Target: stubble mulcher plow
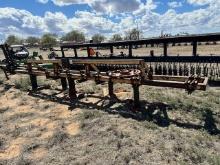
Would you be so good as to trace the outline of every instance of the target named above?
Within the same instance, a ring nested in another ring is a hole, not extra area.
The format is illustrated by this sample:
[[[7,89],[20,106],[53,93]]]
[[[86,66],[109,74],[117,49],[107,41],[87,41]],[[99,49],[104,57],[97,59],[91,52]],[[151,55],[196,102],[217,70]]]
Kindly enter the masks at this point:
[[[37,76],[46,76],[46,78],[55,79],[61,79],[63,90],[69,89],[69,98],[72,100],[77,99],[77,92],[75,84],[77,82],[75,81],[82,82],[89,80],[93,80],[97,83],[104,82],[108,82],[108,91],[110,97],[114,97],[114,89],[113,87],[114,83],[122,83],[131,84],[133,89],[134,102],[134,106],[137,107],[139,106],[139,89],[140,85],[145,85],[163,87],[167,87],[185,89],[190,93],[196,90],[206,90],[206,86],[209,78],[195,76],[191,76],[187,77],[183,76],[173,76],[153,75],[149,68],[142,59],[128,60],[114,60],[110,59],[100,60],[88,59],[84,60],[74,59],[70,59],[62,58],[64,59],[52,60],[28,60],[26,66],[22,68],[17,69],[13,72],[23,74],[29,74],[33,90],[37,90],[38,86],[37,81]],[[116,65],[120,65],[122,67],[128,67],[128,69],[123,68],[123,69],[110,70],[106,71],[106,69],[102,70],[104,66],[112,68]],[[49,63],[53,66],[49,69],[43,68],[43,65]],[[77,67],[81,69],[70,69],[74,66],[79,66]]]
[[[6,56],[6,62],[0,65],[6,73],[25,74],[29,74],[33,91],[38,89],[37,76],[44,76],[50,79],[60,79],[64,91],[68,89],[70,101],[77,99],[76,81],[81,82],[92,80],[98,83],[106,82],[108,85],[108,92],[110,97],[114,97],[114,83],[122,83],[131,84],[133,90],[134,106],[139,107],[139,87],[142,85],[185,89],[188,93],[192,93],[195,90],[205,90],[208,83],[208,79],[217,78],[220,76],[219,69],[220,56],[197,56],[197,48],[198,42],[215,41],[220,41],[220,34],[210,34],[208,35],[186,36],[162,38],[154,38],[145,40],[131,41],[125,41],[109,43],[87,44],[65,44],[61,45],[62,57],[59,57],[53,60],[42,60],[28,59],[24,62],[19,64],[13,61],[10,56]],[[164,49],[164,55],[160,57],[156,56],[149,56],[138,57],[133,55],[132,50],[136,45],[149,45],[158,44],[162,44]],[[172,43],[192,43],[193,51],[192,56],[169,56],[167,52],[168,45]],[[109,57],[101,57],[98,53],[94,56],[91,56],[89,49],[95,47],[100,47],[108,48],[110,51]],[[114,56],[114,48],[119,46],[127,46],[130,53],[126,56]],[[87,48],[88,57],[80,57],[77,51],[80,48]],[[73,49],[74,53],[73,57],[65,57],[65,49]]]

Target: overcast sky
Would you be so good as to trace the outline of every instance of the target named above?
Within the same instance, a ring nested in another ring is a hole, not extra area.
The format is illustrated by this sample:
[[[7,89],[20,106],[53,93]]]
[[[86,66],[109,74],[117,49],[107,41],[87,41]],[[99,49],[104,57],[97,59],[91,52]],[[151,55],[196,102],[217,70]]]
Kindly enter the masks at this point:
[[[24,38],[30,35],[33,36],[40,36],[45,33],[49,32],[58,34],[60,36],[74,29],[82,31],[88,36],[98,33],[102,33],[106,36],[110,36],[113,34],[118,33],[123,35],[125,31],[138,27],[143,33],[144,37],[159,36],[162,30],[166,33],[176,34],[180,32],[197,33],[207,33],[220,32],[220,0],[161,0],[0,0],[0,40],[5,38],[10,34],[14,34]]]

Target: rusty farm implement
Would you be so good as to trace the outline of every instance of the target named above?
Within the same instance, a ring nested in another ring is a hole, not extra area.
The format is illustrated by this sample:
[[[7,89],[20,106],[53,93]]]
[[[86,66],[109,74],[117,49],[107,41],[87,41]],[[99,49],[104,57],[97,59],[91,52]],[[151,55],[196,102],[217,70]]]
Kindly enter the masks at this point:
[[[188,76],[180,75],[162,75],[155,74],[155,72],[145,59],[132,57],[132,46],[129,46],[129,50],[130,54],[128,58],[123,58],[113,57],[113,45],[137,44],[144,41],[125,41],[127,42],[105,43],[97,44],[65,45],[61,45],[61,50],[64,56],[51,60],[35,59],[27,59],[21,62],[16,61],[7,51],[7,46],[3,45],[1,46],[4,52],[6,58],[0,65],[8,78],[7,73],[18,74],[28,74],[31,80],[32,90],[38,90],[37,76],[44,76],[49,79],[60,79],[64,91],[68,89],[70,101],[77,99],[77,90],[75,84],[76,81],[81,82],[89,80],[93,80],[97,83],[104,82],[108,83],[108,91],[110,98],[114,97],[114,83],[122,83],[131,84],[133,89],[134,107],[139,107],[139,87],[142,85],[165,87],[178,88],[187,90],[190,93],[196,90],[205,90],[208,82],[208,77],[195,74],[192,74]],[[109,46],[111,54],[109,58],[95,57],[91,57],[88,50],[88,57],[84,58],[77,57],[77,53],[76,48],[83,47],[87,47],[87,50],[91,47],[97,46],[101,47],[106,45]],[[64,51],[62,51],[64,48],[67,49],[73,48],[75,53],[75,57],[65,57]],[[149,42],[147,39],[145,42]]]
[[[139,86],[143,85],[165,87],[178,88],[187,90],[190,93],[196,90],[205,90],[208,83],[208,79],[218,79],[220,75],[220,67],[219,69],[220,56],[216,55],[199,56],[197,53],[198,42],[215,42],[220,40],[220,34],[204,34],[206,35],[185,36],[162,38],[153,38],[144,40],[101,43],[76,44],[66,43],[61,45],[62,57],[56,57],[56,59],[46,60],[41,59],[37,60],[33,58],[25,59],[22,61],[15,60],[8,49],[8,45],[1,45],[5,58],[0,65],[1,69],[3,69],[6,76],[8,79],[8,73],[17,74],[29,74],[33,91],[38,89],[37,76],[44,76],[50,79],[60,79],[63,90],[69,89],[69,98],[72,100],[77,99],[77,90],[75,85],[75,81],[81,82],[89,80],[93,80],[97,83],[104,82],[108,83],[108,91],[110,97],[114,97],[114,83],[122,83],[131,84],[133,89],[134,106],[137,107],[139,104]],[[157,44],[163,45],[163,56],[154,56],[151,51],[151,55],[141,56],[134,56],[132,50],[140,45],[148,45],[153,46]],[[167,50],[170,45],[180,44],[178,43],[190,43],[192,46],[192,56],[169,56]],[[100,56],[100,53],[97,53],[93,56],[91,56],[91,48],[97,48],[95,47],[109,49],[109,53],[108,56]],[[123,52],[119,55],[114,55],[114,47],[120,47],[120,46],[128,48],[128,55],[124,55]],[[77,51],[79,48],[86,48],[88,57],[84,57],[80,56]],[[66,57],[65,50],[70,49],[74,50],[74,55],[70,57]]]
[[[135,60],[125,59],[114,60],[110,59],[88,59],[84,60],[74,59],[70,59],[62,58],[64,59],[50,60],[27,60],[25,68],[19,68],[13,71],[18,74],[29,74],[33,90],[37,90],[38,86],[37,81],[37,76],[46,76],[46,78],[56,79],[60,79],[62,84],[63,90],[67,90],[67,85],[68,83],[69,97],[72,100],[77,99],[77,91],[75,85],[75,81],[77,80],[81,82],[89,80],[93,80],[98,83],[101,82],[108,82],[109,96],[114,98],[113,85],[115,83],[122,83],[131,84],[133,89],[134,99],[134,106],[137,107],[139,106],[139,86],[144,85],[164,87],[178,88],[185,89],[190,93],[196,90],[205,90],[208,80],[208,78],[193,76],[188,77],[180,76],[166,76],[152,75],[148,68],[142,59],[133,59]],[[111,70],[107,71],[102,69],[104,65],[110,66],[113,65],[127,66],[131,69],[123,69]],[[53,66],[49,69],[44,69],[42,64],[50,64]],[[71,65],[72,67],[78,66],[79,69],[71,69]]]

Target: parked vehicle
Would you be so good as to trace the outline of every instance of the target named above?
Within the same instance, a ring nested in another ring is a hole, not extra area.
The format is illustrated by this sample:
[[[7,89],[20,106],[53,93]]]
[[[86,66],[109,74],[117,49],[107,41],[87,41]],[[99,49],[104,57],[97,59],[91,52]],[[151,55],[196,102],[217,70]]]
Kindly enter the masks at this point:
[[[11,45],[9,48],[10,53],[14,58],[19,60],[28,58],[29,56],[29,52],[27,48],[23,45]]]

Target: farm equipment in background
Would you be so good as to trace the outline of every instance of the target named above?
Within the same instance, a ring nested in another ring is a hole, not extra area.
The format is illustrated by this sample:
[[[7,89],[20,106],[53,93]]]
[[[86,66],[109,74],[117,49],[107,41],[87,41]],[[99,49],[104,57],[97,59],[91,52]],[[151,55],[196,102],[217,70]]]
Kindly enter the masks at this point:
[[[61,45],[61,50],[70,49],[74,49],[74,56],[70,58],[81,59],[91,58],[94,59],[143,59],[147,65],[149,65],[151,72],[155,75],[180,76],[187,76],[196,75],[202,77],[209,77],[210,83],[214,82],[216,85],[220,85],[220,55],[209,54],[201,56],[198,53],[198,48],[202,42],[209,46],[214,45],[218,45],[217,41],[220,41],[220,33],[216,33],[212,34],[192,35],[183,36],[156,38],[152,38],[139,40],[102,43],[73,44],[65,43]],[[184,56],[176,55],[169,55],[168,51],[170,47],[176,46],[180,46],[183,45],[188,45],[192,46],[192,55],[182,55]],[[135,46],[139,47],[162,48],[163,50],[162,55],[154,55],[154,51],[152,49],[149,54],[138,56],[138,54],[134,54],[133,50]],[[96,56],[90,56],[90,48],[104,47],[110,50],[109,54],[100,56],[97,53]],[[119,55],[114,53],[114,48],[120,48],[118,47],[128,48],[128,54],[124,54],[122,51]],[[88,53],[88,57],[83,57],[79,55],[77,50],[82,48],[86,48]],[[66,52],[62,51],[62,57],[65,57],[65,53]]]
[[[55,52],[61,52],[61,49],[59,48],[51,47],[50,50],[50,52],[48,56],[48,59],[54,59],[58,58],[58,54]],[[66,51],[68,50],[63,50]]]
[[[16,61],[16,58],[14,58],[14,52],[12,52],[12,50],[9,45],[5,44],[1,45],[0,46],[0,47],[2,50],[5,57],[6,58],[1,61],[0,62],[0,67],[4,72],[6,78],[9,79],[8,74],[6,73],[11,73],[11,74],[15,72],[13,71],[17,68],[18,64]]]
[[[8,44],[2,44],[1,46],[0,44],[0,49],[2,49],[5,59],[1,60],[0,63],[0,69],[2,69],[4,73],[6,78],[9,79],[8,73],[9,74],[15,74],[15,70],[21,68],[25,68],[25,65],[28,59],[38,59],[43,60],[43,57],[40,55],[38,55],[38,52],[33,52],[33,56],[32,54],[30,57],[29,52],[23,45],[13,45],[9,46]],[[44,67],[46,67],[50,68],[50,65],[46,65],[46,63]],[[54,55],[54,57],[52,58],[58,57]]]
[[[196,90],[206,90],[208,79],[207,77],[192,76],[188,77],[184,76],[161,76],[153,75],[149,68],[142,59],[85,59],[61,58],[63,59],[45,60],[27,60],[26,67],[22,69],[23,68],[16,69],[14,73],[21,74],[28,74],[30,77],[32,88],[34,91],[38,89],[37,76],[44,76],[49,79],[60,79],[62,86],[63,90],[67,90],[67,83],[69,87],[69,97],[71,101],[77,99],[77,91],[75,86],[76,80],[79,83],[90,80],[94,80],[96,83],[103,82],[108,82],[109,95],[111,99],[115,97],[113,87],[114,83],[120,83],[131,84],[133,89],[134,105],[135,108],[138,108],[140,104],[139,101],[139,86],[144,85],[162,87],[167,87],[183,89],[187,90],[188,93],[191,93]],[[42,68],[41,66],[45,64],[51,64],[52,68]]]
[[[12,45],[10,46],[6,44],[2,44],[4,45],[0,45],[0,47],[2,50],[4,54],[5,58],[5,62],[10,63],[9,61],[21,61],[27,59],[29,56],[29,52],[27,48],[22,45]]]
[[[27,59],[29,56],[29,52],[27,48],[25,47],[23,46],[25,45],[11,45],[9,48],[9,52],[14,59],[19,60]]]

